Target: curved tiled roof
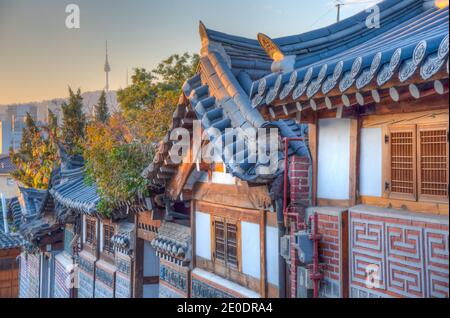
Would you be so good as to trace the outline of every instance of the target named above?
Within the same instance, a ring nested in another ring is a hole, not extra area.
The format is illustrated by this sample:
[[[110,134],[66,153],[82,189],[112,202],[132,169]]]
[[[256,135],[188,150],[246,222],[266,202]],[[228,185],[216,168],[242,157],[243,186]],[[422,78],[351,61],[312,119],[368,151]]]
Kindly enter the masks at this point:
[[[203,128],[208,134],[210,142],[216,147],[223,147],[219,151],[222,155],[222,160],[231,174],[245,181],[256,183],[266,183],[283,171],[284,154],[280,151],[276,159],[278,162],[276,171],[269,173],[263,173],[261,168],[266,168],[267,164],[252,161],[248,150],[248,146],[245,142],[245,138],[237,128],[257,130],[259,128],[278,128],[282,137],[302,137],[306,129],[306,125],[298,125],[292,120],[267,122],[259,112],[251,107],[248,97],[231,73],[222,57],[213,51],[208,56],[201,58],[201,73],[185,83],[183,91],[188,98],[197,118],[201,121]],[[305,156],[310,152],[303,142],[291,142],[289,155],[296,153],[301,156]],[[227,134],[239,136],[231,143],[227,143]],[[241,155],[244,160],[240,162],[234,162],[232,155]],[[210,129],[215,127],[216,131],[212,132]],[[239,149],[241,153],[236,153]],[[215,134],[219,131],[220,135]]]
[[[327,27],[302,34],[274,39],[260,34],[257,41],[208,29],[200,22],[200,33],[202,44],[199,74],[187,81],[183,87],[182,103],[178,106],[172,129],[182,126],[183,121],[190,122],[179,113],[180,108],[187,117],[199,119],[205,132],[212,127],[220,131],[219,135],[208,133],[209,140],[215,147],[222,145],[224,154],[236,148],[243,141],[239,140],[227,146],[224,142],[228,129],[277,127],[281,137],[300,137],[306,129],[292,120],[267,121],[267,112],[274,119],[289,118],[309,107],[314,111],[322,109],[380,102],[381,93],[396,91],[395,86],[405,86],[409,88],[423,84],[426,90],[430,87],[430,79],[448,81],[448,8],[437,10],[432,0],[385,0],[377,5],[378,12],[374,8]],[[223,157],[228,172],[239,178],[252,183],[268,183],[282,170],[283,154],[279,153],[277,158],[279,166],[275,174],[263,175],[258,173],[259,164],[238,163]],[[144,173],[151,175],[156,185],[161,185],[173,176],[173,166],[167,158],[172,143],[168,135],[162,142],[153,162]],[[302,142],[290,142],[289,155],[309,156],[308,147]],[[374,13],[379,13],[379,27],[369,27],[366,23]],[[435,89],[438,94],[446,93],[445,83],[441,83],[442,89]],[[244,147],[244,158],[249,158]]]
[[[50,190],[51,194],[57,202],[66,207],[89,214],[94,214],[98,203],[100,199],[95,185],[89,185],[85,184],[83,173],[84,172],[83,168],[72,169],[64,170],[61,174],[61,179],[64,181],[59,184],[54,186]]]
[[[327,51],[321,53],[312,51],[300,56],[295,65],[296,69],[290,72],[271,74],[253,83],[251,93],[254,107],[266,104],[271,104],[277,100],[290,100],[294,101],[309,100],[318,96],[325,96],[335,89],[340,95],[352,89],[357,91],[364,90],[367,86],[382,87],[390,81],[405,83],[418,73],[423,81],[428,80],[446,65],[448,58],[448,8],[441,10],[434,9],[424,10],[422,4],[422,0],[399,1],[394,0],[381,2],[380,7],[390,4],[389,14],[382,11],[381,27],[375,31],[367,31],[352,42],[348,42],[335,39],[335,48],[329,46]],[[363,14],[356,17],[361,27],[367,29]],[[391,9],[396,6],[402,8],[397,11]],[[338,23],[335,27],[342,26]]]
[[[24,243],[24,241],[22,237],[18,234],[14,233],[10,233],[6,234],[4,231],[3,227],[3,223],[1,220],[0,225],[0,250],[12,249],[14,248],[21,247]]]
[[[2,210],[2,204],[0,200],[0,250],[16,248],[21,246],[24,244],[24,240],[20,234],[15,232],[14,227],[16,231],[20,225],[21,217],[21,209],[19,204],[17,198],[7,199],[8,218],[12,218],[13,222],[12,223],[12,227],[9,223],[9,232],[7,235],[4,229],[4,221],[2,216],[1,218]]]
[[[363,95],[374,90],[420,83],[428,81],[440,72],[447,71],[443,78],[448,81],[448,8],[436,9],[432,0],[386,0],[379,3],[371,10],[365,11],[330,26],[301,34],[273,39],[261,34],[258,37],[259,41],[209,30],[201,23],[200,32],[203,46],[202,54],[206,55],[213,51],[220,54],[239,83],[249,96],[253,107],[298,104],[283,112],[287,114],[310,107],[315,111],[319,100],[321,105],[331,108],[337,104],[348,106],[354,104],[346,94],[356,94],[357,104],[366,105]],[[287,62],[287,57],[294,57],[282,68],[275,68],[272,74],[270,65],[273,51],[279,52]],[[379,26],[373,18],[375,13],[379,19]],[[277,117],[270,107],[272,117]],[[340,97],[337,103],[335,97]],[[371,26],[368,22],[376,23]]]

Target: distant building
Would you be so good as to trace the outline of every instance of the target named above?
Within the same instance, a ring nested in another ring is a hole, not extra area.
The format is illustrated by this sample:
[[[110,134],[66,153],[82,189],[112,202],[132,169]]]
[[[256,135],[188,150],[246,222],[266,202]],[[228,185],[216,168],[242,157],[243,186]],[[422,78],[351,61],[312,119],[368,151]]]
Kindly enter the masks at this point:
[[[16,105],[4,106],[0,107],[0,150],[2,155],[8,154],[11,146],[16,150],[20,145],[21,137],[25,119],[27,112],[29,112],[33,118],[33,119],[38,120],[38,106],[31,104],[25,104],[23,105]]]
[[[7,198],[17,197],[18,193],[19,193],[18,188],[17,182],[11,177],[10,173],[16,169],[14,165],[11,161],[8,155],[0,155],[0,193],[4,193]]]

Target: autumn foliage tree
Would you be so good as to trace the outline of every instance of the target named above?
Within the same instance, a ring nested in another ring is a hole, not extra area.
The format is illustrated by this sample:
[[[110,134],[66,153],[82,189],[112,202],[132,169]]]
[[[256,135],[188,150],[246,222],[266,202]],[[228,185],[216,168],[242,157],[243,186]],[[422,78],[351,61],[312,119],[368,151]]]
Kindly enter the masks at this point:
[[[86,120],[85,115],[83,112],[83,99],[79,88],[76,93],[69,87],[69,98],[68,103],[63,103],[61,107],[62,107],[63,119],[61,131],[62,131],[62,140],[67,149],[70,154],[78,154],[82,152],[85,135],[86,125]]]
[[[177,104],[181,91],[181,87],[184,81],[195,74],[199,59],[198,55],[190,55],[186,53],[182,55],[174,55],[163,61],[152,71],[147,71],[142,68],[136,68],[132,77],[132,85],[118,91],[117,96],[121,110],[117,113],[112,115],[106,123],[98,119],[88,124],[84,155],[86,160],[87,170],[90,180],[96,183],[102,199],[98,207],[99,211],[106,216],[110,216],[111,209],[121,201],[128,201],[139,195],[143,195],[147,189],[147,181],[141,174],[143,169],[151,163],[154,153],[154,145],[162,139],[170,128],[173,113]]]
[[[106,92],[102,91],[101,95],[98,102],[94,107],[95,120],[99,122],[106,123],[109,117],[109,113],[108,108],[106,97]]]
[[[53,113],[49,112],[49,125],[46,127],[48,132],[52,131],[53,133],[46,133],[44,129],[38,127],[29,113],[27,113],[20,146],[19,150],[10,149],[10,156],[11,160],[15,165],[17,169],[11,173],[12,177],[18,181],[23,186],[43,190],[47,189],[49,184],[51,174],[53,170],[59,163],[59,158],[57,150],[56,138],[58,131],[56,117]]]

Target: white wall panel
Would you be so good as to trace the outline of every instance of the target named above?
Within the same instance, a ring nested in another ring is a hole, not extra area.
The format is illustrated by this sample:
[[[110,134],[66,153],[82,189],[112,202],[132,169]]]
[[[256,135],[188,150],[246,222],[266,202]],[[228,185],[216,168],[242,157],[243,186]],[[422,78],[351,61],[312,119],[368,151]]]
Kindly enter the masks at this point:
[[[267,273],[267,279],[269,283],[278,286],[279,274],[279,256],[278,229],[274,227],[266,227],[266,259],[267,267],[266,265]]]
[[[256,278],[260,278],[260,264],[261,260],[260,249],[260,228],[259,224],[250,223],[246,222],[241,222],[242,261],[242,269],[243,273],[251,276]]]
[[[208,214],[200,212],[196,212],[195,217],[195,232],[196,236],[195,243],[195,251],[196,255],[203,258],[207,260],[211,260],[211,216]]]
[[[318,198],[340,200],[349,200],[349,179],[350,157],[350,119],[319,119],[318,156]]]
[[[360,194],[367,196],[382,197],[382,128],[364,128],[361,129],[360,173]]]

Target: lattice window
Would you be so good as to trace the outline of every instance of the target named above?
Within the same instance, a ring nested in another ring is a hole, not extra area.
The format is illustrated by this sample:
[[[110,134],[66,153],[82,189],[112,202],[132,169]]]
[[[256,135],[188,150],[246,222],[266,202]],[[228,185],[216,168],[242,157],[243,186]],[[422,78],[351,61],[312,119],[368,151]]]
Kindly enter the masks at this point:
[[[448,129],[446,125],[423,125],[418,127],[419,170],[419,195],[421,199],[448,199],[448,193]]]
[[[415,199],[416,189],[416,130],[415,125],[408,125],[406,126],[402,126],[392,127],[390,130],[391,177],[390,188],[391,196],[403,197],[404,198]]]
[[[218,260],[225,262],[226,258],[226,239],[224,227],[225,227],[224,222],[217,220],[216,219],[214,227],[215,239],[215,258]]]
[[[390,179],[386,184],[386,190],[390,192],[390,197],[404,199],[430,201],[448,201],[448,169],[449,165],[448,124],[421,124],[415,125],[394,126],[390,127],[390,133],[386,138],[386,142],[390,144]]]
[[[235,224],[227,224],[227,260],[228,264],[236,266],[238,265],[238,255],[237,251],[238,247],[237,232],[237,225]]]
[[[225,220],[221,218],[215,218],[213,225],[214,233],[214,259],[227,265],[234,267],[238,267],[239,263],[238,244],[238,226],[236,222],[229,220]]]
[[[114,234],[114,227],[109,225],[104,224],[103,227],[103,251],[110,254],[114,254],[114,249],[113,245],[112,238]]]
[[[96,220],[92,218],[86,218],[86,222],[85,220],[86,225],[85,229],[86,229],[85,239],[86,243],[90,244],[95,246],[96,244],[97,237],[96,228]]]

